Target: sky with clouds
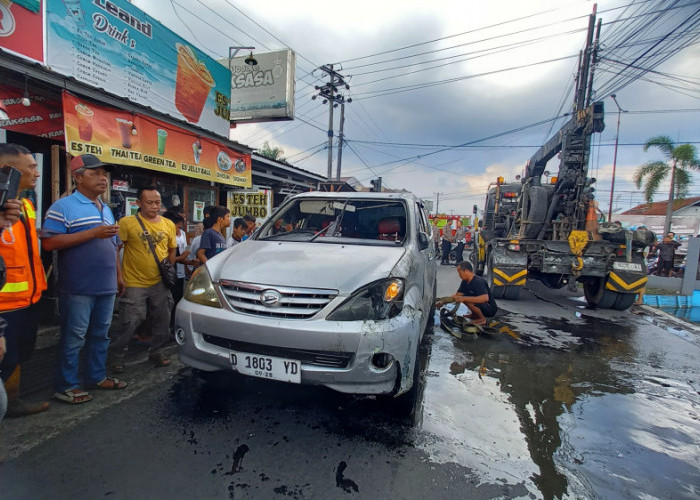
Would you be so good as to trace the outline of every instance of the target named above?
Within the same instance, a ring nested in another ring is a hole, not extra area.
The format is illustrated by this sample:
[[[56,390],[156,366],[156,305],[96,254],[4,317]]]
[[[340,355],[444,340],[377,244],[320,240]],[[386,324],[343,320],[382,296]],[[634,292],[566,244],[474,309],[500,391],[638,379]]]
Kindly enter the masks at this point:
[[[289,1],[275,0],[134,0],[131,2],[216,59],[228,56],[228,46],[255,46],[258,53],[289,48],[297,52],[295,121],[238,125],[230,138],[258,149],[265,141],[284,150],[284,156],[294,166],[326,176],[328,106],[310,98],[328,79],[317,67],[332,63],[351,87],[345,94],[354,101],[346,105],[341,176],[353,176],[368,187],[371,179],[381,176],[385,187],[406,189],[435,204],[439,195],[439,212],[469,215],[474,204],[481,205],[488,185],[500,175],[512,181],[539,146],[565,123],[573,102],[573,80],[594,2],[578,0],[510,0],[356,1],[343,4],[312,0]],[[638,165],[664,158],[657,150],[642,151],[645,140],[663,134],[679,144],[700,144],[700,4],[695,0],[602,0],[597,3],[598,19],[602,20],[600,40],[601,61],[595,69],[594,98],[606,102],[605,131],[594,135],[589,170],[597,180],[597,198],[602,210],[608,212],[618,108],[609,95],[614,92],[622,108],[613,205],[615,211],[623,211],[644,201],[631,179]],[[654,198],[662,201],[669,195],[667,183]],[[699,174],[689,194],[700,196]],[[556,176],[556,158],[546,168]],[[333,152],[333,176],[337,167],[337,147]],[[334,129],[338,135],[339,115],[336,109]]]

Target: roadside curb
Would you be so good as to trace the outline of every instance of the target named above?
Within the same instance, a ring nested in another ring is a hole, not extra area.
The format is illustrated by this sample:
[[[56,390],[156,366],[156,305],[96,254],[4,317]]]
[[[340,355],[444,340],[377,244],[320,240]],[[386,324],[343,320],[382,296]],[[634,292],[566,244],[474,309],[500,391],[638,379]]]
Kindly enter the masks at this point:
[[[656,307],[645,304],[643,305],[637,305],[631,306],[640,309],[648,313],[665,319],[672,323],[677,324],[683,327],[684,329],[700,334],[700,327],[692,323],[683,320],[671,314],[659,309]]]

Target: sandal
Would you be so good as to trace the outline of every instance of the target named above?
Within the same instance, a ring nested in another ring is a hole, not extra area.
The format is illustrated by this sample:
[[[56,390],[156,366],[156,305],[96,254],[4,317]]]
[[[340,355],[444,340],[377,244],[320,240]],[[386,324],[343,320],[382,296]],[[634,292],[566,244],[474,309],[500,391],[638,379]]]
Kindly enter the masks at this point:
[[[90,394],[80,389],[71,389],[61,392],[56,392],[52,397],[56,399],[64,402],[68,404],[73,404],[73,405],[85,403],[91,401],[94,397]]]
[[[154,363],[156,368],[161,367],[166,367],[170,365],[172,360],[168,357],[162,354],[156,354],[158,355],[149,356],[149,360]]]
[[[107,377],[99,383],[89,386],[93,389],[112,390],[119,390],[127,387],[128,384],[124,381],[117,378]]]

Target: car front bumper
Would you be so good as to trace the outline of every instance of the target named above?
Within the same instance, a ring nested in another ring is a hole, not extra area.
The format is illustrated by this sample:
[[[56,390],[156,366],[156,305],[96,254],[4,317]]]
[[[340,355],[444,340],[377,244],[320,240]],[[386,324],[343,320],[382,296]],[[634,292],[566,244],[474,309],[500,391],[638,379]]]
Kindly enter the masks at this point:
[[[226,309],[214,308],[183,300],[178,304],[175,323],[176,332],[184,333],[184,340],[180,341],[179,356],[183,363],[203,371],[233,370],[231,355],[233,351],[300,360],[302,384],[323,385],[340,392],[359,394],[389,394],[395,390],[397,378],[397,370],[401,371],[400,393],[410,388],[411,376],[422,329],[420,314],[410,307],[405,307],[397,317],[381,321],[330,321],[323,319],[289,319],[271,318],[242,314]],[[387,367],[379,368],[372,363],[373,357],[381,353],[389,354],[393,360]]]

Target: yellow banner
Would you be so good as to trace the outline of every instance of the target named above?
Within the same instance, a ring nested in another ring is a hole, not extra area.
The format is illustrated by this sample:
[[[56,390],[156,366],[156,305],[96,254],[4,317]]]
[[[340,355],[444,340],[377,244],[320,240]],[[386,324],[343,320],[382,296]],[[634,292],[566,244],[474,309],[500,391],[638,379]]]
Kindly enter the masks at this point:
[[[68,152],[74,155],[89,153],[96,156],[106,163],[133,166],[246,188],[252,186],[251,156],[242,154],[216,141],[199,137],[189,132],[152,118],[108,108],[83,100],[64,91],[63,100],[66,145]]]

